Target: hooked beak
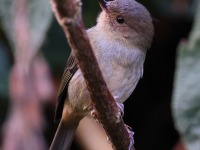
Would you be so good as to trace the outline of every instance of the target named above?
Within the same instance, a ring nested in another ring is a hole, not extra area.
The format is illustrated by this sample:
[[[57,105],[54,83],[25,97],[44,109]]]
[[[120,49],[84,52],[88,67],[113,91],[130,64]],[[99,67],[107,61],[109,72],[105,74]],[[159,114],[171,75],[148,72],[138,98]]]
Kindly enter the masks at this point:
[[[101,8],[103,9],[103,11],[107,12],[108,11],[107,6],[107,0],[98,0]]]

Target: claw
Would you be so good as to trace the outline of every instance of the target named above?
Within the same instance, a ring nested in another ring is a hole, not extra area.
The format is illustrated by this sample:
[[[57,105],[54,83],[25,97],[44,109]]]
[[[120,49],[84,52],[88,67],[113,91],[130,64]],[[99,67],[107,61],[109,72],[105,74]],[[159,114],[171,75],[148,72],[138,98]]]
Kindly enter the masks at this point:
[[[124,114],[124,104],[119,102],[117,102],[117,105],[122,118],[123,118]]]
[[[91,115],[96,122],[99,123],[99,120],[98,119],[96,110],[93,108],[91,111]]]

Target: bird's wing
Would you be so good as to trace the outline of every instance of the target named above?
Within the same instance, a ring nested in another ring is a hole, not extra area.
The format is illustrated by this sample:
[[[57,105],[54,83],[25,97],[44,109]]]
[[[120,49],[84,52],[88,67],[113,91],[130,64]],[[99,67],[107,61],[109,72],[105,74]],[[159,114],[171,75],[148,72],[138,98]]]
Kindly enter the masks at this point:
[[[70,81],[72,77],[78,69],[79,68],[78,65],[77,61],[74,55],[72,54],[74,53],[71,53],[68,59],[65,70],[64,71],[60,86],[58,93],[57,102],[55,113],[54,121],[56,122],[61,120],[63,109],[65,100],[67,99],[67,94],[69,81]]]

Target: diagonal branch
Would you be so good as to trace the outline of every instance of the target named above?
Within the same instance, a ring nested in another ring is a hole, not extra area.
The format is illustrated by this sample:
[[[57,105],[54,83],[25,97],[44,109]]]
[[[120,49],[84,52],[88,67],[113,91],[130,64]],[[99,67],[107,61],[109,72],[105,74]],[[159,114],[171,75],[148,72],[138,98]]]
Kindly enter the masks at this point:
[[[114,149],[119,150],[128,150],[130,146],[130,138],[128,130],[121,117],[116,103],[113,97],[109,91],[104,80],[98,64],[94,54],[85,30],[83,23],[81,11],[81,7],[82,3],[78,0],[52,0],[51,5],[58,22],[62,27],[68,40],[68,41],[76,56],[81,70],[84,76],[87,86],[89,92],[97,112],[98,120],[102,123],[105,130],[110,139],[113,144]]]

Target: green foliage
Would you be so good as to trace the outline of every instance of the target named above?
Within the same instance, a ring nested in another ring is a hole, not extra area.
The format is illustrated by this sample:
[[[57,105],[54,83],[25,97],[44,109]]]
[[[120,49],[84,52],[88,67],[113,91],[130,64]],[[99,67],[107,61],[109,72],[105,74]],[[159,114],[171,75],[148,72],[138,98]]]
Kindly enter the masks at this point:
[[[52,18],[52,12],[50,8],[49,0],[33,0],[31,1],[27,0],[24,1],[27,2],[28,21],[30,28],[32,34],[30,38],[31,38],[33,44],[32,48],[37,51],[40,46],[43,45],[41,49],[42,49],[45,56],[50,64],[54,74],[61,76],[68,56],[70,52],[70,47],[69,47],[65,36],[61,27],[60,27],[55,19],[53,19],[53,23],[51,23]],[[16,12],[14,10],[15,0],[0,0],[0,25],[6,35],[8,41],[12,50],[15,50],[15,38],[13,34],[13,25]],[[101,10],[99,6],[97,1],[91,1],[83,0],[83,14],[85,23],[87,28],[96,25],[96,18]],[[0,53],[0,54],[4,59],[0,59],[0,97],[2,94],[7,95],[8,83],[8,67],[6,72],[4,69],[3,64],[8,61],[8,57],[2,54],[3,50]],[[51,29],[46,33],[46,32],[51,24]],[[45,42],[43,42],[43,37],[46,35]]]
[[[29,24],[29,29],[31,33],[30,38],[32,45],[30,45],[31,48],[37,51],[43,43],[43,39],[50,24],[52,17],[52,12],[50,8],[49,0],[25,0],[27,7],[26,9],[25,7],[25,13],[27,12],[26,17],[27,15],[27,21]],[[2,26],[7,37],[13,50],[15,50],[16,42],[16,38],[13,31],[14,31],[14,23],[16,12],[16,5],[17,5],[15,0],[1,0],[0,3],[0,18]]]
[[[6,49],[0,41],[0,100],[1,98],[5,99],[7,97],[8,93],[8,74],[9,72],[10,64],[8,60],[8,55],[7,57]]]
[[[25,8],[23,13],[25,14],[27,23],[28,23],[28,27],[30,34],[29,41],[30,39],[30,49],[27,49],[27,51],[33,50],[34,52],[31,53],[36,53],[42,45],[46,34],[46,32],[49,27],[51,23],[52,17],[52,12],[50,7],[49,0],[23,0],[26,4]],[[15,34],[14,36],[15,21],[14,23],[16,16],[17,12],[16,11],[17,2],[19,2],[20,1],[12,0],[1,0],[0,3],[0,26],[8,41],[13,51],[16,49],[16,44],[17,40]],[[10,66],[8,62],[10,61],[6,54],[7,48],[6,50],[3,46],[3,41],[0,41],[0,97],[6,97],[8,94],[8,78],[9,74],[8,69],[9,71]],[[2,36],[1,32],[0,36]]]
[[[195,23],[189,39],[189,43],[181,43],[178,49],[177,67],[176,72],[174,88],[173,103],[173,110],[175,122],[177,128],[180,132],[186,144],[188,150],[200,150],[200,1],[199,3],[199,8],[195,19]]]

